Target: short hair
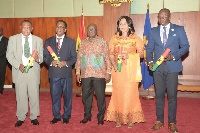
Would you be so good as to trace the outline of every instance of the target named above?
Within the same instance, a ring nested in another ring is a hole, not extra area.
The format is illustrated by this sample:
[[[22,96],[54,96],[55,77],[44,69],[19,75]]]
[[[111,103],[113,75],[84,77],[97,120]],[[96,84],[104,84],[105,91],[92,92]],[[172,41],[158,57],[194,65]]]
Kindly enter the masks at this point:
[[[67,28],[67,23],[63,20],[58,20],[56,24],[56,25],[60,22],[64,23],[65,28]]]
[[[119,33],[119,36],[123,35],[122,34],[122,32],[119,27],[120,21],[123,19],[125,19],[129,27],[129,30],[127,34],[129,37],[129,35],[134,33],[135,31],[133,24],[133,22],[131,18],[127,16],[122,16],[118,19],[117,24],[117,32],[116,33],[120,32]]]
[[[166,8],[164,8],[160,10],[159,13],[162,11],[167,11],[169,13],[169,17],[171,15],[170,10]]]
[[[27,22],[31,24],[32,27],[32,25],[31,21],[27,20],[23,20],[21,23],[21,25],[25,22]]]
[[[97,32],[97,25],[93,23],[92,23],[88,25],[87,29],[91,26],[93,26]]]

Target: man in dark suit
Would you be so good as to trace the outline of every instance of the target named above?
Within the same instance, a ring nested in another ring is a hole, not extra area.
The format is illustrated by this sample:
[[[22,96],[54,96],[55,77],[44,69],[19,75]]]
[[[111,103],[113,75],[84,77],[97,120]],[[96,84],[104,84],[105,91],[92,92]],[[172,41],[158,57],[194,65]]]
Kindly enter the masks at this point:
[[[5,77],[6,69],[6,54],[8,42],[8,38],[4,37],[3,34],[3,30],[0,26],[0,94],[3,94]]]
[[[146,45],[147,54],[147,58],[149,62],[149,69],[151,70],[154,64],[162,54],[165,50],[167,47],[171,50],[170,54],[166,57],[164,61],[156,70],[153,74],[154,80],[156,99],[156,114],[157,118],[156,122],[152,128],[150,129],[154,131],[158,130],[164,126],[164,110],[165,92],[167,88],[168,102],[168,127],[172,133],[177,133],[178,131],[176,124],[177,101],[177,93],[178,79],[178,75],[183,69],[181,58],[185,53],[189,51],[189,44],[186,33],[183,26],[180,26],[170,23],[170,19],[171,15],[169,9],[164,8],[159,11],[158,17],[158,21],[160,25],[151,29],[151,31],[149,35],[149,41],[147,47]],[[154,53],[154,59],[153,56],[153,51]]]
[[[43,61],[43,44],[42,39],[36,36],[31,34],[32,30],[33,30],[32,23],[28,20],[23,20],[20,27],[21,29],[21,33],[19,34],[14,35],[9,38],[8,46],[6,54],[7,59],[10,64],[11,64],[12,68],[12,79],[14,84],[15,82],[15,87],[17,106],[17,111],[16,113],[18,120],[15,125],[15,127],[19,127],[23,124],[25,119],[28,112],[28,107],[31,107],[30,108],[30,119],[32,124],[35,125],[40,125],[36,117],[40,115],[39,104],[39,95],[40,73],[40,65]],[[34,50],[37,50],[38,52],[33,63],[31,64],[32,66],[27,73],[25,69],[30,60],[30,56]],[[28,105],[29,102],[29,106]]]
[[[54,124],[61,120],[62,117],[63,121],[63,125],[69,123],[69,120],[71,116],[72,102],[72,66],[76,61],[77,57],[76,52],[76,48],[75,41],[65,35],[65,34],[67,30],[67,24],[64,20],[59,20],[56,25],[56,35],[52,37],[47,39],[45,43],[44,54],[44,59],[45,63],[49,66],[49,71],[48,75],[50,79],[50,88],[52,100],[52,109],[53,115],[54,117],[52,121],[49,123]],[[59,61],[54,60],[50,54],[47,49],[47,46],[50,46],[55,53],[59,58]],[[62,93],[63,94],[64,100],[64,112],[62,116],[61,116],[60,112],[61,100]]]

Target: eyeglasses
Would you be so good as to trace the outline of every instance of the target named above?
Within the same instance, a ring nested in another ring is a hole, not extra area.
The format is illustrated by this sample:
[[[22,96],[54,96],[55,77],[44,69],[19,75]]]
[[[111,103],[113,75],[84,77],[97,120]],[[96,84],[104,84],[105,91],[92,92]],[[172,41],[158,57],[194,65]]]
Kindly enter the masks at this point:
[[[25,30],[27,30],[25,29],[29,30],[33,27],[20,27]]]
[[[157,16],[158,19],[164,19],[168,18],[168,16]]]
[[[62,26],[58,26],[55,28],[60,29],[64,29],[66,28]]]
[[[97,30],[93,29],[88,29],[87,33],[88,32],[93,32]]]

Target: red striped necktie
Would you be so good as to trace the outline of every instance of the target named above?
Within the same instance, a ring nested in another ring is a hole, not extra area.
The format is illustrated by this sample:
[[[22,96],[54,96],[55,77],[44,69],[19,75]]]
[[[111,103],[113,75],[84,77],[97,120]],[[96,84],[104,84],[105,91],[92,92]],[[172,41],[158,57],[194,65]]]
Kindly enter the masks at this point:
[[[60,44],[60,40],[63,38],[57,38],[58,42],[57,43],[57,50],[59,54],[59,52],[61,47]]]

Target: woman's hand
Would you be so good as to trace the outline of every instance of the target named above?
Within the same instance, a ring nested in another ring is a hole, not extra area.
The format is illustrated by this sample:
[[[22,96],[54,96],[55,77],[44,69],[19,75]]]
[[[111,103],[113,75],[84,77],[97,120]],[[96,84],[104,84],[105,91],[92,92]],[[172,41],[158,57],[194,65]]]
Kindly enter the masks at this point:
[[[126,65],[127,64],[127,60],[129,57],[129,55],[127,54],[121,54],[121,58],[122,58],[124,64]]]

